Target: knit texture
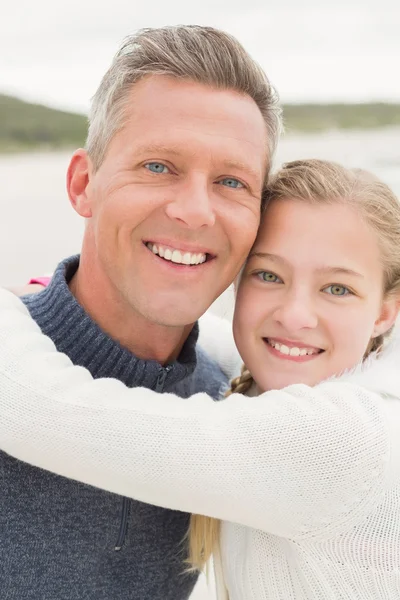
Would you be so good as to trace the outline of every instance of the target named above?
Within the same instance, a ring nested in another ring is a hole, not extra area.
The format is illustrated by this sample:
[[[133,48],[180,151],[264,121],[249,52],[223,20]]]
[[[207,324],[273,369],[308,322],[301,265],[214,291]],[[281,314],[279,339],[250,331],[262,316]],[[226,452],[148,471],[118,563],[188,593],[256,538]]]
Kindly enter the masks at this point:
[[[196,576],[184,574],[186,550],[183,540],[188,528],[189,514],[146,504],[59,476],[19,461],[4,452],[0,452],[1,511],[0,518],[0,600],[141,600],[188,599],[196,581]],[[220,396],[221,388],[226,386],[226,378],[214,361],[196,347],[198,327],[194,327],[178,359],[166,369],[155,362],[139,360],[103,332],[71,295],[67,283],[78,266],[78,258],[74,257],[60,264],[49,287],[37,295],[24,298],[26,306],[43,331],[52,338],[58,349],[68,355],[73,363],[87,367],[94,377],[115,377],[131,388],[138,385],[161,390],[170,390],[185,398],[200,390],[206,391],[216,398]],[[23,396],[19,394],[16,404],[25,415]],[[8,313],[0,307],[1,329]],[[54,452],[50,438],[47,452]],[[158,474],[149,471],[150,478]],[[3,355],[0,364],[5,367]],[[99,437],[106,433],[98,430]],[[34,370],[34,362],[28,361]]]
[[[43,337],[19,300],[3,291],[0,295],[0,438],[2,447],[13,456],[52,471],[121,494],[176,509],[205,514],[224,520],[216,571],[221,600],[227,587],[230,600],[398,600],[400,593],[400,375],[398,351],[387,351],[351,372],[311,388],[302,384],[254,397],[235,395],[215,404],[206,394],[199,393],[188,402],[171,394],[161,395],[145,388],[130,390],[115,380],[93,380],[87,370],[73,367],[67,357],[57,353],[50,339]]]

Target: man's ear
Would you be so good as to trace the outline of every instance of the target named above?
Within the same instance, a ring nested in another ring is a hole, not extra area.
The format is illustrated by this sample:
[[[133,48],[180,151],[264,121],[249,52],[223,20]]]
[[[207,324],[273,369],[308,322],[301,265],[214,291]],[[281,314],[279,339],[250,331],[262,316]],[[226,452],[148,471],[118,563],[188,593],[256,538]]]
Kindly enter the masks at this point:
[[[400,307],[400,301],[399,297],[389,295],[382,303],[381,311],[379,317],[375,323],[373,334],[373,337],[376,337],[385,333],[394,325],[398,316]]]
[[[76,212],[82,217],[89,218],[92,216],[91,200],[89,192],[92,172],[92,162],[84,149],[78,149],[72,156],[67,172],[67,190],[71,204]]]

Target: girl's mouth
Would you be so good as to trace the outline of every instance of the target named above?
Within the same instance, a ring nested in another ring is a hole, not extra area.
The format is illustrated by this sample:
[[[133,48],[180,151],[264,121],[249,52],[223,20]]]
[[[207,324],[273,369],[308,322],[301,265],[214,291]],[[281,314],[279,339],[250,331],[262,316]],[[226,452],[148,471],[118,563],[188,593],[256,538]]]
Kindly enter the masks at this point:
[[[285,357],[296,358],[302,358],[314,356],[318,355],[324,352],[324,350],[319,348],[314,347],[310,347],[290,345],[290,346],[283,343],[277,341],[272,338],[263,338],[264,342],[271,348],[277,353]]]

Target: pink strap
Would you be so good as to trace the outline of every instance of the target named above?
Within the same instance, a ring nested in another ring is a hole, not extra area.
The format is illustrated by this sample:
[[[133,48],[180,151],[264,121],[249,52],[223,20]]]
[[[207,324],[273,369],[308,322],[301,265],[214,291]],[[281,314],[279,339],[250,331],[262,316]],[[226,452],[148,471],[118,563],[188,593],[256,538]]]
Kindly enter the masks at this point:
[[[44,276],[42,277],[33,278],[27,283],[32,284],[38,284],[44,286],[42,287],[47,287],[51,280],[51,277],[48,277]]]

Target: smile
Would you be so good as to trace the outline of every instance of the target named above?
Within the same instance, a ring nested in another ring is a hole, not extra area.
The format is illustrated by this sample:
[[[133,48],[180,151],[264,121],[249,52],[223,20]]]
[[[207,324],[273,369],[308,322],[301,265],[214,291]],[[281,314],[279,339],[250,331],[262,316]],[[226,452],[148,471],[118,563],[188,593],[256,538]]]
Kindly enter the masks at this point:
[[[207,253],[198,253],[186,252],[181,250],[147,242],[146,245],[148,249],[165,260],[170,261],[177,264],[188,265],[192,266],[199,265],[207,261]]]
[[[323,350],[318,348],[312,347],[305,347],[289,346],[285,344],[278,342],[271,338],[263,338],[266,343],[280,354],[285,356],[292,357],[301,357],[317,355],[323,352]]]

